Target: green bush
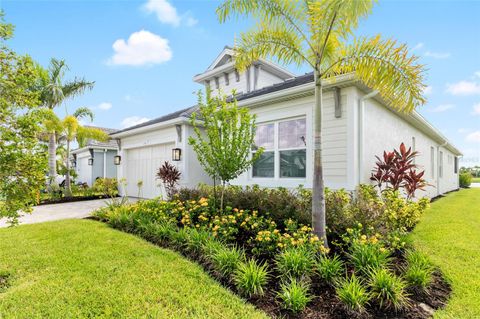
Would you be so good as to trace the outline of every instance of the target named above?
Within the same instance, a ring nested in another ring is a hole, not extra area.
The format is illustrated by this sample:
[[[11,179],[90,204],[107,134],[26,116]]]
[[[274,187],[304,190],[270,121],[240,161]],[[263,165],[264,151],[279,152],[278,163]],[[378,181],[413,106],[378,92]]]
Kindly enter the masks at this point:
[[[404,281],[387,270],[382,268],[370,271],[369,276],[369,285],[372,298],[376,300],[379,303],[380,307],[387,308],[391,308],[398,310],[405,308],[410,304],[406,290],[406,285]]]
[[[407,264],[404,275],[406,281],[410,287],[416,289],[424,291],[427,290],[433,279],[433,271],[434,269],[427,257],[421,253],[417,251],[409,251],[405,253]]]
[[[280,287],[280,291],[278,294],[278,296],[282,301],[283,308],[289,310],[293,312],[300,312],[304,310],[308,303],[313,299],[309,293],[309,286],[306,282],[292,278],[286,283],[282,283]]]
[[[204,246],[212,237],[210,233],[203,230],[198,230],[194,228],[190,228],[192,229],[188,229],[189,236],[187,240],[186,246],[186,250],[189,252],[194,254],[198,256],[203,252],[203,248]]]
[[[320,278],[324,280],[329,284],[333,284],[336,280],[342,276],[345,270],[343,263],[339,256],[335,255],[331,258],[323,254],[318,260],[316,264],[316,270]]]
[[[215,270],[224,278],[229,280],[235,272],[239,266],[245,259],[245,255],[242,249],[235,247],[224,247],[217,250],[209,257]]]
[[[260,296],[264,295],[264,290],[266,285],[268,281],[269,275],[268,268],[266,264],[258,264],[256,260],[251,259],[244,263],[240,263],[236,271],[235,272],[234,279],[237,289],[244,295],[250,297],[256,296]]]
[[[337,283],[336,292],[337,296],[346,308],[347,310],[359,313],[363,313],[367,304],[368,304],[371,297],[369,293],[363,283],[359,278],[353,275],[349,278],[343,279]]]
[[[472,176],[470,172],[462,172],[464,173],[460,173],[459,178],[459,186],[463,188],[467,188],[471,186],[472,180]]]
[[[291,247],[293,248],[288,248],[281,252],[276,258],[275,262],[277,270],[281,276],[285,279],[290,277],[295,278],[309,277],[314,271],[315,257],[312,251],[307,248],[301,247]]]
[[[379,244],[365,243],[356,242],[351,245],[349,256],[352,264],[357,272],[362,275],[368,275],[369,271],[387,267],[391,260],[389,251],[384,248]]]
[[[95,180],[92,189],[93,187],[94,191],[100,193],[105,196],[112,198],[118,196],[118,183],[117,179],[113,178],[99,178]]]

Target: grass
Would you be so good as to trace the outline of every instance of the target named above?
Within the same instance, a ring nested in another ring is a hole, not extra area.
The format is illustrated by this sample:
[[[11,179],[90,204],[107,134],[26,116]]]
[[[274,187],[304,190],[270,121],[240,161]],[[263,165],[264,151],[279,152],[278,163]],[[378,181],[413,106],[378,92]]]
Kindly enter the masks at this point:
[[[182,318],[267,318],[262,312],[256,310],[209,277],[199,266],[171,251],[159,248],[148,243],[137,237],[114,230],[102,223],[86,220],[68,220],[63,221],[21,226],[14,228],[0,229],[0,271],[7,271],[11,273],[11,286],[0,294],[0,318]]]
[[[453,294],[445,310],[440,310],[435,314],[435,318],[480,318],[480,205],[480,189],[467,189],[451,193],[444,198],[434,202],[424,216],[422,220],[413,233],[414,244],[429,256],[432,262],[440,268],[452,284]]]
[[[480,183],[480,177],[473,177],[472,179],[472,183]]]

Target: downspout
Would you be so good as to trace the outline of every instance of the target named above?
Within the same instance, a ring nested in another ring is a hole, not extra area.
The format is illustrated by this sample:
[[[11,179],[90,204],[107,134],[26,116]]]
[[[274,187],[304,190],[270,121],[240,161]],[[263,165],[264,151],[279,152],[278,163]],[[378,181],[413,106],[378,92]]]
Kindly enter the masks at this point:
[[[364,158],[363,157],[363,150],[364,150],[363,146],[364,140],[363,142],[364,130],[364,116],[365,102],[366,100],[375,96],[380,92],[376,90],[369,93],[358,99],[359,110],[358,117],[358,156],[357,160],[358,164],[357,185],[361,184],[361,178],[364,164],[363,163]]]
[[[106,178],[107,176],[107,149],[104,149],[104,153],[103,164],[104,168],[103,166],[103,177]]]
[[[440,147],[444,147],[449,143],[446,141],[444,141],[444,143],[440,145],[437,146],[437,196],[439,196],[441,194],[440,189]],[[444,163],[443,162],[442,164],[442,170],[444,165]],[[443,159],[442,157],[442,163],[443,161]],[[443,179],[443,174],[442,177]]]

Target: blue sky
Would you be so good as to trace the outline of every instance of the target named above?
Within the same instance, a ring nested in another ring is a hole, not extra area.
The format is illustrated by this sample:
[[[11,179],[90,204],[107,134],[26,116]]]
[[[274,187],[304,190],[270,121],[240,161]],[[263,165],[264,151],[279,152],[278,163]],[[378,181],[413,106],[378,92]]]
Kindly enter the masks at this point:
[[[0,0],[0,6],[5,12],[7,21],[16,25],[15,37],[8,44],[19,53],[28,53],[45,67],[51,57],[64,58],[70,67],[67,77],[80,76],[96,82],[95,89],[66,104],[70,112],[80,106],[89,106],[96,112],[95,125],[118,128],[146,119],[150,119],[195,104],[196,99],[194,92],[202,87],[192,81],[192,76],[205,70],[225,45],[232,45],[234,37],[254,23],[247,20],[232,21],[222,25],[217,22],[215,11],[219,1],[187,1],[163,0],[154,2],[144,1],[22,1]],[[427,67],[428,103],[418,110],[465,153],[464,165],[480,164],[480,25],[477,20],[480,15],[480,1],[380,1],[369,18],[361,23],[356,35],[374,35],[379,33],[406,43]],[[297,69],[290,67],[293,72],[300,74],[307,72],[308,68]]]

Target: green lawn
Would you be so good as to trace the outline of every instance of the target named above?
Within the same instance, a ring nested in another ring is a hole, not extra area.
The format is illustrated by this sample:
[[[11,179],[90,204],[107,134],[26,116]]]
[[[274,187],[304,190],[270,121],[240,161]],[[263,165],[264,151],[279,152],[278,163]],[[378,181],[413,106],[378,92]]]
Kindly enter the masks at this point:
[[[445,309],[436,313],[436,318],[480,318],[480,188],[463,190],[449,194],[446,198],[441,199],[433,203],[413,233],[415,245],[429,255],[434,263],[439,266],[453,286],[453,295]]]
[[[162,249],[152,245],[137,237],[114,230],[99,222],[84,220],[69,220],[65,221],[21,226],[11,229],[0,229],[0,271],[10,271],[13,275],[12,286],[0,294],[0,318],[161,318],[267,318],[264,314],[250,306],[214,281],[197,265],[168,250]]]
[[[473,177],[472,179],[472,183],[480,183],[480,177]]]

